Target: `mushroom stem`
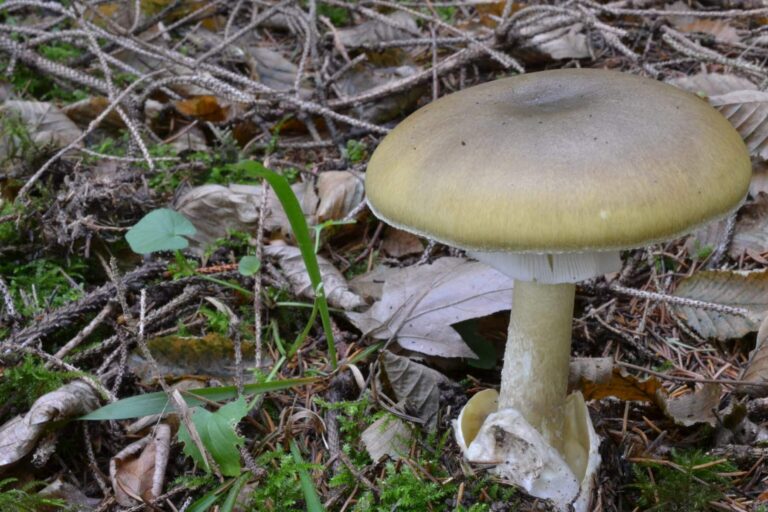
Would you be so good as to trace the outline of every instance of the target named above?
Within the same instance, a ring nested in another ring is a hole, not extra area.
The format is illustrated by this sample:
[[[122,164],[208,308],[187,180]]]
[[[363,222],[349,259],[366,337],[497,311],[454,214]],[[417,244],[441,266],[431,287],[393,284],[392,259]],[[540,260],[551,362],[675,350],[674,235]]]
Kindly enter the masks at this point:
[[[515,281],[513,293],[513,302],[503,366],[499,402],[499,409],[511,407],[519,411],[533,427],[540,432],[553,448],[562,451],[562,433],[564,418],[564,407],[567,390],[575,285],[570,283],[558,284],[543,284],[535,282]]]

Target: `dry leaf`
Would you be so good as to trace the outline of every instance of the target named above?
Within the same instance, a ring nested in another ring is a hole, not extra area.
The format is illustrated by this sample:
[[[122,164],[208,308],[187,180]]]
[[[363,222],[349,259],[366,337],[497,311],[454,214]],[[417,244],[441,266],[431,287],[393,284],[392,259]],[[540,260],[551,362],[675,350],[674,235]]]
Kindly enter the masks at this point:
[[[192,188],[175,201],[173,208],[191,221],[198,231],[191,238],[191,249],[200,254],[204,253],[205,246],[219,239],[227,236],[228,231],[233,230],[252,233],[258,226],[258,209],[261,202],[262,187],[232,184],[227,187],[219,185],[205,185]],[[290,234],[290,224],[277,197],[270,188],[267,200],[267,211],[265,215],[265,229],[270,232],[279,230],[285,235]],[[310,224],[314,224],[312,216],[317,207],[317,198],[311,185],[304,182],[293,184],[292,189],[296,195]]]
[[[36,400],[27,414],[17,416],[8,421],[0,427],[0,469],[20,460],[34,449],[38,441],[54,423],[80,416],[94,410],[99,404],[99,397],[90,384],[78,379],[67,384],[55,391],[46,394]]]
[[[110,104],[108,98],[101,96],[94,96],[89,98],[66,105],[62,107],[62,112],[78,125],[85,128],[105,110],[107,109]],[[125,124],[116,111],[112,110],[104,119],[101,123],[99,127],[116,130],[124,128]]]
[[[409,13],[401,11],[396,11],[386,16],[392,23],[386,23],[377,19],[372,19],[353,27],[338,29],[335,34],[335,43],[346,48],[351,48],[394,40],[416,37],[421,37],[421,33],[415,21]]]
[[[738,258],[746,251],[758,254],[768,251],[768,193],[759,193],[754,201],[744,204],[739,211],[728,253],[733,258]],[[693,233],[685,243],[689,253],[694,255],[705,249],[715,249],[725,236],[726,220],[716,222],[710,223]]]
[[[664,17],[668,20],[679,30],[685,32],[694,32],[705,33],[715,37],[718,41],[732,43],[737,43],[741,41],[737,31],[724,20],[720,19],[709,19],[690,16],[670,15]],[[680,0],[665,6],[665,10],[674,11],[686,11],[690,10],[690,6],[684,2]]]
[[[125,508],[141,503],[154,501],[162,492],[170,447],[170,427],[165,424],[158,424],[153,433],[133,443],[122,450],[110,460],[110,479],[117,503]]]
[[[370,303],[381,298],[383,291],[384,283],[392,276],[398,273],[401,269],[382,265],[378,265],[369,272],[355,277],[349,281],[349,288]]]
[[[317,193],[319,201],[315,214],[318,224],[327,220],[339,220],[343,218],[364,199],[364,184],[362,176],[358,173],[351,171],[326,171],[318,175],[317,184]]]
[[[699,73],[694,75],[684,76],[667,80],[668,83],[703,97],[708,97],[720,95],[742,90],[756,90],[757,86],[748,79],[733,74],[711,73]]]
[[[448,383],[449,379],[439,372],[405,357],[396,355],[384,350],[380,357],[381,369],[381,379],[386,390],[394,393],[395,401],[403,404],[407,413],[424,421],[424,427],[431,431],[435,429],[436,425],[440,394],[439,385],[443,383]]]
[[[756,340],[756,345],[750,354],[749,361],[740,378],[740,380],[749,382],[752,385],[747,385],[739,386],[739,391],[747,393],[752,396],[757,397],[763,397],[768,395],[768,315],[760,325]]]
[[[210,95],[202,95],[180,100],[174,102],[174,107],[180,114],[207,122],[220,123],[229,119],[230,115],[231,107],[214,96]]]
[[[281,245],[271,245],[264,248],[265,255],[277,258],[280,269],[290,283],[294,294],[310,299],[314,299],[314,291],[302,257],[299,249],[293,246]],[[317,256],[324,289],[328,302],[331,306],[347,310],[351,310],[367,304],[362,298],[350,290],[345,278],[330,262],[321,256]]]
[[[585,400],[595,400],[607,397],[615,397],[625,401],[633,400],[657,403],[660,395],[664,392],[661,383],[654,377],[640,379],[623,371],[620,367],[614,367],[612,358],[574,358],[570,365],[569,384],[569,390],[581,390]]]
[[[341,100],[364,93],[372,93],[378,89],[384,89],[388,87],[394,82],[413,75],[419,72],[418,68],[401,61],[402,65],[389,67],[377,67],[369,65],[359,65],[353,71],[342,76],[334,85],[334,89]],[[374,101],[355,106],[352,112],[357,118],[376,123],[383,123],[411,111],[422,94],[425,87],[417,85],[393,94],[388,94],[384,97]]]
[[[685,306],[675,306],[676,310],[698,334],[706,338],[715,338],[722,341],[734,338],[739,338],[750,332],[757,330],[768,309],[768,269],[758,271],[701,271],[680,281],[673,295],[687,298],[748,309],[753,315],[749,318],[726,314],[715,311]]]
[[[688,426],[704,423],[714,427],[717,423],[717,411],[722,393],[722,389],[719,384],[711,383],[706,383],[699,390],[679,397],[671,398],[666,398],[659,403],[665,412],[677,425]]]
[[[387,226],[383,239],[381,250],[390,256],[397,258],[412,254],[419,254],[424,251],[424,247],[419,237],[411,233]]]
[[[752,155],[757,156],[764,160],[768,159],[768,92],[753,90],[741,90],[710,97],[710,104],[719,110],[731,123],[741,135]]]
[[[552,58],[556,60],[567,59],[579,59],[591,57],[586,35],[583,33],[584,25],[580,23],[576,23],[570,26],[556,29],[552,31],[536,35],[530,39],[529,44],[533,46],[538,50],[549,55]]]
[[[60,110],[51,103],[32,101],[8,100],[0,108],[0,119],[15,116],[24,124],[33,143],[40,148],[47,146],[58,148],[64,147],[75,141],[82,133],[75,123]],[[5,124],[0,124],[0,161],[13,155],[13,147],[18,147],[21,142],[5,128]]]
[[[389,276],[383,287],[382,298],[364,313],[346,313],[351,322],[365,334],[377,339],[387,340],[394,337],[403,348],[425,354],[446,357],[477,358],[450,325],[472,318],[484,317],[494,312],[511,309],[513,280],[508,277],[481,263],[459,258],[439,258],[430,265],[415,266],[401,269]]]
[[[402,456],[408,454],[412,437],[411,429],[399,418],[387,415],[382,417],[375,421],[361,433],[361,439],[369,455],[374,462],[378,462],[386,456],[393,460],[397,460]]]
[[[714,37],[717,41],[727,43],[740,43],[741,39],[737,30],[726,21],[721,19],[714,19],[698,18],[691,22],[683,24],[676,27],[681,31],[691,33],[695,32],[708,34]]]

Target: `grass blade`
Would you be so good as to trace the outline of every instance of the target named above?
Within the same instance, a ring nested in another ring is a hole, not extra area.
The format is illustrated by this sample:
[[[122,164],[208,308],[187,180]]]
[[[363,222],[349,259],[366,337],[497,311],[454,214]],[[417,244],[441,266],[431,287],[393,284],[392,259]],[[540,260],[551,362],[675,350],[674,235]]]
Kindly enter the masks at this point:
[[[302,467],[299,468],[299,476],[302,490],[306,505],[307,512],[325,512],[321,502],[308,471]],[[300,465],[305,464],[299,449],[294,440],[291,440],[291,452],[295,462]]]
[[[299,248],[312,284],[324,331],[328,344],[329,357],[333,369],[337,369],[337,358],[328,305],[323,287],[319,266],[314,249],[314,245],[301,207],[286,178],[254,161],[242,161],[233,167],[243,170],[250,176],[264,178],[271,186],[281,203],[289,221]]]

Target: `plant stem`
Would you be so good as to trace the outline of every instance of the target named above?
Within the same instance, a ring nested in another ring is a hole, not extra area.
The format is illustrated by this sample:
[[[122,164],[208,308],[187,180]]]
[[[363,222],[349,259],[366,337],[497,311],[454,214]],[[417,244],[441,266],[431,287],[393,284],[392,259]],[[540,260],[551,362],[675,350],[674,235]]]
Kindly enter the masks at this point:
[[[562,445],[562,431],[569,367],[572,322],[575,291],[575,284],[542,284],[534,282],[514,281],[513,302],[503,366],[499,402],[499,409],[510,407],[519,411],[533,427],[537,429],[554,448],[560,450]]]

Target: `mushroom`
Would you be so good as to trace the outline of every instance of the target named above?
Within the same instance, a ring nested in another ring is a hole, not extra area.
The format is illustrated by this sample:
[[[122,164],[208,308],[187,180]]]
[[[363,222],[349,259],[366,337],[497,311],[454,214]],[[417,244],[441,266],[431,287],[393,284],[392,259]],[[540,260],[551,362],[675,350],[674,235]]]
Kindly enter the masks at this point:
[[[575,395],[566,399],[575,283],[621,269],[620,250],[645,246],[681,235],[732,212],[745,198],[751,174],[750,158],[740,135],[720,113],[692,94],[653,80],[605,70],[572,69],[531,73],[481,84],[446,96],[414,112],[386,136],[371,157],[365,179],[369,207],[379,218],[398,228],[457,247],[515,279],[511,315],[496,412],[489,415],[479,428],[457,429],[457,438],[470,459],[494,462],[500,475],[543,497],[551,498],[563,509],[587,492],[587,465],[595,469],[596,437],[583,399]],[[534,470],[521,469],[524,448],[540,448]],[[570,488],[557,479],[564,467],[552,468],[561,463],[571,472]],[[488,394],[479,409],[488,410]]]

